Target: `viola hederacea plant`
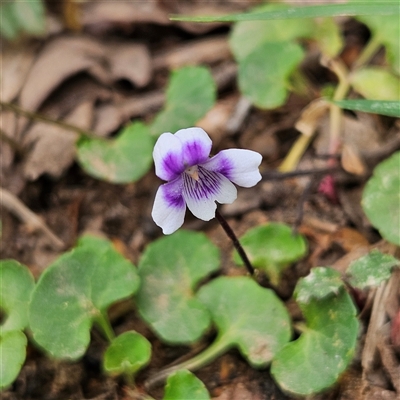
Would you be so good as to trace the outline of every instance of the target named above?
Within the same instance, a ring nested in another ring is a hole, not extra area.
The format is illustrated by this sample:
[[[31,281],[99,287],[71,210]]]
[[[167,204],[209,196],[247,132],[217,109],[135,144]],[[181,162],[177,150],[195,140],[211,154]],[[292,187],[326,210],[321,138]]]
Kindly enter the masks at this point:
[[[156,176],[168,182],[161,185],[156,194],[152,212],[152,216],[156,224],[162,228],[164,234],[171,234],[181,227],[184,221],[186,206],[197,218],[208,221],[216,217],[234,244],[250,273],[254,271],[238,240],[226,221],[217,210],[216,202],[223,204],[231,204],[237,197],[237,190],[234,184],[248,188],[256,185],[261,179],[259,168],[263,157],[255,151],[243,149],[231,149],[223,150],[214,156],[210,158],[212,143],[211,139],[203,129],[195,127],[178,130],[175,134],[167,132],[162,134],[156,142],[153,153]]]

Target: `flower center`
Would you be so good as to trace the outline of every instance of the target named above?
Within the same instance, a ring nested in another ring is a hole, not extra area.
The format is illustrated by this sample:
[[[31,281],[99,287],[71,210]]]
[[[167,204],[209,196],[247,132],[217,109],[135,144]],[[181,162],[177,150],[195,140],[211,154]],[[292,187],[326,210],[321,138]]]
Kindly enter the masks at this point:
[[[198,166],[196,165],[189,167],[185,169],[185,173],[187,174],[196,181],[199,181],[199,175]]]

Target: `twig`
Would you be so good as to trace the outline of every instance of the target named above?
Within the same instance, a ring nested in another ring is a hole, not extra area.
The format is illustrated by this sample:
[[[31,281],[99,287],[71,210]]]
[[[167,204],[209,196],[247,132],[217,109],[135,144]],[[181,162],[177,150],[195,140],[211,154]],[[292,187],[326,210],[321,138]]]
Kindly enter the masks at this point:
[[[331,168],[299,170],[288,172],[281,172],[275,171],[265,172],[261,175],[263,180],[281,180],[288,179],[296,177],[312,175],[318,175],[331,174],[343,170],[339,167],[329,167]]]
[[[223,216],[220,214],[218,210],[216,210],[216,215],[215,213],[216,218],[228,236],[232,241],[234,246],[242,260],[250,275],[254,275],[254,269],[238,239],[230,226]]]
[[[4,188],[0,188],[0,205],[3,206],[25,223],[35,229],[39,229],[45,233],[51,241],[55,248],[59,249],[63,249],[65,247],[65,243],[53,233],[47,225],[43,222],[41,218],[34,213],[28,208],[15,196]]]
[[[94,133],[94,132],[84,129],[78,127],[65,122],[53,119],[44,115],[32,112],[24,109],[14,104],[6,102],[0,101],[0,106],[10,110],[17,114],[33,120],[44,122],[55,125],[66,130],[75,132],[79,134],[88,138],[103,139]]]

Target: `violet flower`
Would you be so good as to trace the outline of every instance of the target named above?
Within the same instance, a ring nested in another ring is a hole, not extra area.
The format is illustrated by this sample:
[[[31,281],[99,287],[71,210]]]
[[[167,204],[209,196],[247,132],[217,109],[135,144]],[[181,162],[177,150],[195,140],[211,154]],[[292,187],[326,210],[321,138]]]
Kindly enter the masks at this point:
[[[237,190],[234,184],[244,187],[251,187],[257,184],[261,178],[258,168],[263,157],[258,153],[250,150],[234,149],[223,150],[213,157],[209,158],[212,142],[205,130],[195,127],[180,130],[175,133],[163,133],[156,142],[153,153],[156,175],[167,182],[159,187],[155,199],[152,212],[152,217],[156,224],[162,228],[164,234],[171,234],[183,225],[186,207],[198,218],[207,221],[215,217],[216,209],[216,202],[223,204],[232,203],[237,197]]]

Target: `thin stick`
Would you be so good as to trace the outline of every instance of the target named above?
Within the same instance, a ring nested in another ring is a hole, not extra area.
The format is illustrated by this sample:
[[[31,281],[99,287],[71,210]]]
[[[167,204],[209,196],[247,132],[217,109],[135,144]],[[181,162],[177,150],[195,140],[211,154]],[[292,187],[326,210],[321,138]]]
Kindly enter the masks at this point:
[[[296,177],[312,175],[321,175],[334,173],[339,171],[342,169],[339,167],[327,167],[329,168],[300,170],[288,172],[280,172],[274,171],[266,172],[262,174],[262,180],[281,180],[288,179]]]
[[[234,246],[245,265],[250,275],[254,275],[254,268],[248,258],[244,250],[235,234],[224,217],[220,214],[218,210],[216,210],[216,218],[228,236],[232,241]]]
[[[42,230],[49,238],[53,244],[55,248],[60,249],[65,248],[65,243],[54,234],[42,220],[39,216],[34,213],[28,208],[15,196],[4,188],[0,188],[0,205],[3,206],[18,217],[21,220],[28,225],[32,226],[33,228]]]
[[[53,119],[49,117],[23,109],[15,104],[0,101],[0,106],[10,110],[17,114],[33,120],[44,122],[55,125],[66,130],[75,132],[79,134],[88,138],[95,138],[100,140],[103,139],[95,134],[95,133],[85,129],[83,129],[65,122]]]

